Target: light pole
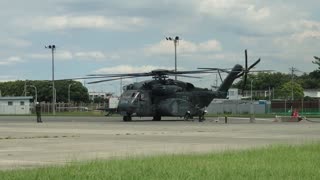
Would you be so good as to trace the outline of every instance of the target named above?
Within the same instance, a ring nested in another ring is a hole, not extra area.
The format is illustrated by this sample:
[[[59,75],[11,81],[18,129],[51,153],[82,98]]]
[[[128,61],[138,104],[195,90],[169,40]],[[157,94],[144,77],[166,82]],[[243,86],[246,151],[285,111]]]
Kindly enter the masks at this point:
[[[56,92],[55,94],[54,78],[54,53],[56,46],[54,45],[47,45],[49,46],[45,46],[45,48],[51,49],[52,55],[52,97],[53,95],[52,100],[52,110],[54,116],[55,114],[55,105],[56,97],[55,99]]]
[[[177,70],[177,47],[179,40],[180,40],[178,36],[174,37],[176,38],[168,37],[166,37],[166,40],[173,41],[174,42],[175,54],[175,73]],[[175,80],[177,80],[177,76],[175,74]]]
[[[70,106],[70,100],[71,102],[70,97],[70,89],[73,84],[74,86],[74,83],[70,83],[72,84],[69,84],[68,89],[68,103]]]
[[[252,92],[253,80],[255,79],[252,79],[251,82],[251,104],[252,102],[252,98],[253,100],[252,96],[253,96]]]
[[[253,96],[252,92],[253,82],[254,79],[252,79],[251,82],[251,105],[250,109],[251,107],[251,112],[250,123],[253,123],[255,120],[254,113],[253,100],[252,96]]]
[[[35,102],[38,102],[37,97],[37,90],[36,86],[32,85],[28,85],[29,87],[33,87],[35,90]]]

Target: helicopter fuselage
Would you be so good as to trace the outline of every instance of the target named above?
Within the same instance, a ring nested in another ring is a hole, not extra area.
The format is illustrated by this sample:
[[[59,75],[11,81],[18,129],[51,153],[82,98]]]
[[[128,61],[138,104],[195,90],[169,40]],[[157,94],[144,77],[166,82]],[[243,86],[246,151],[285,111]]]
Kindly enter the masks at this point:
[[[216,93],[212,91],[207,89],[194,87],[191,83],[186,83],[181,81],[177,81],[170,79],[165,80],[159,80],[145,81],[128,85],[125,89],[124,93],[121,95],[118,107],[118,111],[121,115],[126,116],[138,116],[142,117],[147,116],[151,116],[155,118],[163,116],[176,116],[180,117],[184,116],[188,112],[192,116],[198,115],[203,113],[204,108],[208,106],[212,100],[212,99],[216,97]]]
[[[165,77],[147,81],[137,82],[124,87],[124,93],[121,95],[118,106],[118,112],[123,116],[123,121],[130,121],[132,116],[138,116],[143,117],[148,116],[152,116],[154,120],[161,120],[161,116],[169,116],[184,117],[188,114],[188,117],[199,116],[199,120],[204,117],[205,109],[211,102],[215,98],[226,98],[228,89],[230,88],[233,82],[237,77],[242,67],[241,65],[235,65],[231,72],[225,79],[217,91],[212,91],[205,88],[199,88],[190,83],[176,80],[168,79]]]

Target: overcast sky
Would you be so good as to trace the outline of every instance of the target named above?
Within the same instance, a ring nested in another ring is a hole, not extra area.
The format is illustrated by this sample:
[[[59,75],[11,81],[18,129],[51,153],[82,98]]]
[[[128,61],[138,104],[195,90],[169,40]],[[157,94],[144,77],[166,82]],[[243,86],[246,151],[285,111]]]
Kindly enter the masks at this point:
[[[51,79],[51,53],[49,49],[45,49],[45,45],[53,44],[57,46],[55,60],[55,79],[77,77],[92,73],[113,73],[149,71],[153,69],[162,68],[174,69],[174,46],[172,41],[166,41],[165,36],[178,36],[182,39],[178,47],[178,70],[194,70],[199,67],[208,67],[231,68],[235,63],[244,64],[244,49],[248,49],[249,55],[249,64],[261,57],[262,61],[255,69],[270,69],[287,73],[292,66],[303,72],[309,72],[318,68],[312,63],[314,54],[320,56],[320,1],[314,0],[299,1],[295,0],[268,1],[256,0],[160,0],[156,1],[146,0],[107,0],[30,0],[26,1],[10,0],[0,0],[0,20],[1,24],[0,39],[0,80],[29,80]],[[94,90],[103,90],[118,83],[114,82],[87,87]],[[203,79],[198,82],[206,85],[213,84],[214,74],[210,83]],[[114,87],[112,91],[116,91],[120,88]]]

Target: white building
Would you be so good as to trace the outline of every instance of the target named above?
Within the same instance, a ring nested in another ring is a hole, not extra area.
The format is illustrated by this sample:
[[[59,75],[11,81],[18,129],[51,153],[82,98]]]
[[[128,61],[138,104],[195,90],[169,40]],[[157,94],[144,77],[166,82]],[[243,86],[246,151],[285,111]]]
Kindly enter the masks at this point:
[[[304,93],[305,98],[306,96],[314,98],[320,98],[320,90],[312,89],[306,89],[305,88]]]
[[[230,100],[240,100],[242,96],[240,94],[239,96],[238,89],[236,88],[230,88],[228,91],[227,99],[228,98]]]
[[[89,100],[94,100],[95,98],[99,98],[106,99],[112,96],[112,94],[108,92],[89,92]]]
[[[29,114],[31,113],[30,108],[30,100],[34,98],[31,96],[21,96],[19,97],[0,97],[0,114]]]

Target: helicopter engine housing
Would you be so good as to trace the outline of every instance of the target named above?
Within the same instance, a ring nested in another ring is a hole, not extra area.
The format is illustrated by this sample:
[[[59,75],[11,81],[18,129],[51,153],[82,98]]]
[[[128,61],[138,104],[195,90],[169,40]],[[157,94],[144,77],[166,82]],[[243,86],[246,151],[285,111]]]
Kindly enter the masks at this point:
[[[172,94],[175,94],[177,92],[182,91],[182,88],[178,86],[174,85],[157,85],[152,88],[152,94],[155,95],[160,96],[164,96]]]
[[[157,112],[167,116],[184,116],[187,111],[193,111],[192,104],[186,100],[174,98],[168,98],[170,99],[166,99],[158,103]]]

